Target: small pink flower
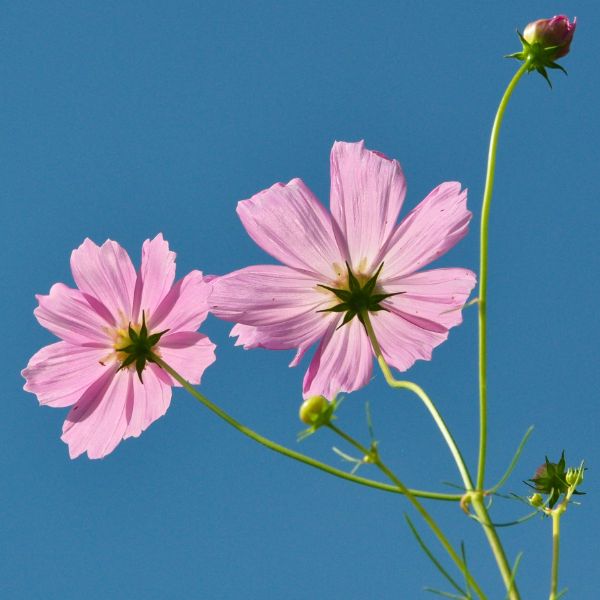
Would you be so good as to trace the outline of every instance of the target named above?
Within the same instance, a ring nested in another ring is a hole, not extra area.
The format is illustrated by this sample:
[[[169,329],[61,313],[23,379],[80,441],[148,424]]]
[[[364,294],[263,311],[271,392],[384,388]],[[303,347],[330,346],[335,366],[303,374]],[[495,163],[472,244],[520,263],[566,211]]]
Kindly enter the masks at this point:
[[[247,232],[260,247],[285,265],[264,265],[244,268],[214,280],[210,310],[218,317],[237,323],[231,333],[244,348],[298,349],[290,366],[296,366],[310,346],[321,340],[305,376],[303,388],[305,397],[323,395],[331,400],[338,392],[349,392],[364,386],[371,377],[373,352],[360,318],[360,310],[367,310],[386,361],[401,371],[406,370],[418,359],[430,360],[433,349],[447,338],[449,329],[462,321],[461,309],[477,281],[471,270],[451,268],[417,272],[453,247],[467,232],[471,214],[466,207],[466,193],[456,181],[440,184],[397,226],[396,222],[405,196],[405,180],[399,163],[364,147],[364,143],[335,142],[331,154],[331,216],[300,179],[278,184],[238,204],[238,213]]]
[[[71,270],[78,290],[57,282],[46,296],[38,295],[39,306],[33,312],[40,323],[62,340],[43,348],[34,355],[22,373],[26,380],[25,390],[36,394],[41,405],[64,407],[73,405],[63,426],[62,440],[68,444],[70,457],[74,458],[87,451],[89,458],[101,458],[112,452],[122,439],[139,436],[152,422],[165,414],[171,399],[171,387],[178,384],[149,358],[153,352],[193,383],[199,383],[202,373],[215,359],[214,346],[206,336],[196,331],[207,315],[210,288],[199,271],[194,271],[175,283],[175,254],[160,234],[143,243],[141,269],[137,274],[126,251],[116,242],[108,240],[100,247],[87,238],[71,255]]]

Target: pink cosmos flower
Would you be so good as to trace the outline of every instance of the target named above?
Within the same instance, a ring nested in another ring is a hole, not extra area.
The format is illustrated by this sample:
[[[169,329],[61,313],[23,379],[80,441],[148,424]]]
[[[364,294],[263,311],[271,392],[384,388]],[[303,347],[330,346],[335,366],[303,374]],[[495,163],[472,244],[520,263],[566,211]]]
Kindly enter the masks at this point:
[[[139,436],[152,422],[165,414],[171,399],[171,386],[178,384],[151,359],[156,354],[192,383],[199,383],[203,372],[215,359],[214,346],[205,335],[195,332],[207,316],[209,288],[200,271],[193,271],[175,283],[175,256],[160,233],[152,240],[145,240],[142,249],[141,268],[137,274],[126,251],[114,241],[108,240],[100,247],[87,238],[71,255],[71,270],[78,290],[59,283],[52,286],[49,295],[37,295],[39,304],[34,313],[40,323],[62,340],[37,351],[21,374],[26,378],[25,390],[36,394],[41,405],[56,407],[73,406],[64,422],[62,440],[68,444],[70,457],[74,458],[87,451],[89,458],[101,458],[110,453],[122,439]]]
[[[373,352],[359,313],[366,309],[387,363],[404,372],[418,359],[430,360],[433,349],[447,338],[449,329],[462,321],[461,309],[476,283],[475,275],[467,269],[452,268],[418,271],[453,247],[467,232],[471,214],[466,207],[466,193],[457,182],[442,183],[397,225],[397,221],[407,186],[399,163],[364,147],[364,143],[335,142],[331,154],[331,216],[300,179],[277,184],[238,204],[237,211],[249,235],[265,251],[285,264],[246,267],[215,280],[210,302],[214,315],[236,323],[231,333],[244,348],[298,349],[290,366],[296,366],[310,346],[321,340],[304,378],[303,390],[305,397],[321,394],[330,399],[340,392],[349,392],[364,386],[371,376]]]

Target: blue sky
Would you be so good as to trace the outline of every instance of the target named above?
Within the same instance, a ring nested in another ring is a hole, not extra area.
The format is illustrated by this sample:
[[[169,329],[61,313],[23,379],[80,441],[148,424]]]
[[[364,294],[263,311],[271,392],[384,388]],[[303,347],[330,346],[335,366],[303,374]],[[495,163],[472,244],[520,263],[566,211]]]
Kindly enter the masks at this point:
[[[599,526],[593,500],[597,497],[598,304],[598,120],[600,7],[594,2],[255,2],[181,2],[7,2],[3,9],[1,178],[4,272],[0,302],[4,339],[0,429],[5,449],[2,453],[0,589],[6,598],[198,598],[375,599],[428,597],[422,586],[445,586],[409,534],[403,516],[409,505],[399,497],[345,483],[271,453],[233,431],[179,389],[166,416],[102,461],[71,460],[59,437],[66,410],[40,408],[34,396],[23,391],[20,372],[35,351],[54,339],[34,321],[35,293],[45,293],[56,280],[72,285],[68,257],[84,238],[118,240],[137,262],[143,240],[161,231],[177,253],[179,276],[196,267],[208,273],[225,273],[249,264],[272,262],[247,236],[235,213],[236,203],[277,182],[300,176],[326,205],[329,191],[329,151],[334,140],[359,141],[402,162],[409,186],[403,215],[441,181],[458,180],[467,188],[474,219],[471,234],[436,265],[477,268],[479,217],[489,130],[500,95],[518,65],[501,57],[520,48],[514,31],[533,19],[563,13],[579,18],[571,54],[562,61],[570,75],[554,74],[552,92],[539,76],[524,77],[509,107],[500,144],[490,240],[489,361],[490,434],[488,484],[499,478],[528,425],[537,427],[506,490],[526,494],[523,482],[547,456],[556,460],[564,448],[570,464],[587,460],[586,497],[564,517],[561,582],[577,600],[595,598]],[[298,445],[301,381],[307,362],[288,370],[292,352],[242,351],[228,337],[229,325],[210,317],[203,329],[217,345],[218,360],[206,373],[201,391],[244,422],[275,440],[346,469],[331,446],[349,450],[324,431]],[[388,390],[377,372],[369,386],[345,399],[339,424],[366,441],[364,405],[369,400],[381,453],[408,485],[445,491],[459,477],[425,410],[409,394]],[[435,399],[474,470],[477,450],[476,311],[473,307],[430,362],[418,364],[407,374]],[[550,522],[539,519],[501,531],[511,558],[523,549],[520,584],[524,599],[547,596],[550,560]],[[500,583],[479,528],[454,505],[429,504],[456,543],[464,539],[470,561],[491,598],[500,598]],[[510,520],[527,509],[516,502],[496,500],[492,508],[497,521]]]

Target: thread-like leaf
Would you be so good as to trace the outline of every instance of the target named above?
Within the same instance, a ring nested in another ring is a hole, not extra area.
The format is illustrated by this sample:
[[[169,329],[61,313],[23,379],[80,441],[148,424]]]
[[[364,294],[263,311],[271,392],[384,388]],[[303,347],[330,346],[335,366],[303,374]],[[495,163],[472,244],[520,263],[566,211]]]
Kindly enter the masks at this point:
[[[460,586],[444,568],[427,546],[417,531],[414,525],[407,514],[404,515],[408,525],[421,548],[437,569],[452,586],[456,590],[462,595],[461,600],[463,600],[470,597],[466,593]]]
[[[514,564],[512,568],[508,586],[509,588],[505,597],[505,600],[509,600],[510,596],[510,592],[513,590],[513,586],[520,563],[523,556],[523,552],[519,552],[515,560]]]
[[[534,427],[533,425],[528,428],[521,441],[506,471],[502,477],[495,486],[492,487],[490,491],[494,492],[500,488],[506,481],[512,473],[516,466],[523,450],[527,442],[533,431]]]

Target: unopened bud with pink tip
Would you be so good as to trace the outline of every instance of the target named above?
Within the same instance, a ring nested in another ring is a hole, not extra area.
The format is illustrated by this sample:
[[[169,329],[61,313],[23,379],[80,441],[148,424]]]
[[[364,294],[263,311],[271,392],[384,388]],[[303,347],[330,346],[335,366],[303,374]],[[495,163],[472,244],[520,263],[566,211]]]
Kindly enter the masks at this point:
[[[566,73],[565,69],[555,61],[569,53],[576,26],[576,17],[571,23],[566,15],[559,15],[551,18],[537,20],[528,24],[522,34],[517,31],[523,46],[522,51],[507,56],[507,57],[525,61],[529,72],[534,70],[540,73],[551,86],[548,74],[546,69],[558,69]]]
[[[528,24],[523,33],[523,37],[530,45],[539,44],[550,54],[553,60],[563,57],[569,52],[570,47],[576,27],[576,17],[571,24],[568,17],[564,15],[559,15],[552,18],[540,19]]]

